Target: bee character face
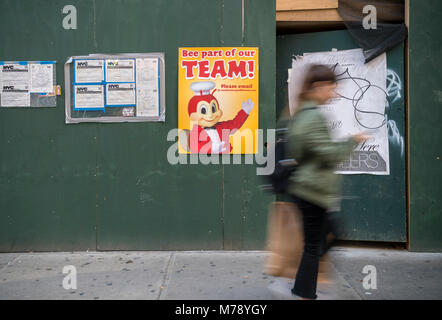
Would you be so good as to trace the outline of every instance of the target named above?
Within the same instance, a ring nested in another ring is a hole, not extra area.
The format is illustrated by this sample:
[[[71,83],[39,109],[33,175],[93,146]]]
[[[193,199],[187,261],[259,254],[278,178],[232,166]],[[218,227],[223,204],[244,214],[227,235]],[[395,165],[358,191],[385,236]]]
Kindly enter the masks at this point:
[[[202,101],[198,102],[197,107],[197,112],[199,117],[198,124],[203,127],[210,127],[216,124],[220,119],[222,115],[222,112],[219,107],[218,103],[215,98],[210,101]]]
[[[206,95],[202,96],[195,96],[190,100],[189,105],[189,115],[192,121],[197,122],[199,126],[204,127],[211,127],[215,125],[219,121],[223,114],[222,110],[219,108],[219,104],[216,98],[212,95]]]

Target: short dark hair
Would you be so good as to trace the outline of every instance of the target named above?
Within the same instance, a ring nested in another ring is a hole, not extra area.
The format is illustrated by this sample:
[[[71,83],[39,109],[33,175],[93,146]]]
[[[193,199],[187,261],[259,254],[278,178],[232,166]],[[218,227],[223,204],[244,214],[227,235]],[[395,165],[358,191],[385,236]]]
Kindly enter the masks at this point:
[[[300,101],[305,99],[307,93],[312,87],[314,83],[319,82],[327,82],[336,83],[337,81],[335,73],[331,69],[325,65],[318,64],[314,64],[309,67],[300,92],[299,97]]]

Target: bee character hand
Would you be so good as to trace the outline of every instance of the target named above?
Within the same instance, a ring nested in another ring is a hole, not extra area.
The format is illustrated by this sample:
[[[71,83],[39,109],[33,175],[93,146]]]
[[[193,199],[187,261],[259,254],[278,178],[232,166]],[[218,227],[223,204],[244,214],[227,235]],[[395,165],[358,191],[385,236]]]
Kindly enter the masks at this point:
[[[242,110],[244,110],[247,114],[251,114],[250,113],[252,110],[254,106],[254,102],[250,99],[249,98],[246,102],[242,102]]]
[[[224,147],[225,142],[223,141],[219,142],[221,143],[212,143],[211,151],[213,154],[224,153],[222,152],[226,151],[226,147]]]

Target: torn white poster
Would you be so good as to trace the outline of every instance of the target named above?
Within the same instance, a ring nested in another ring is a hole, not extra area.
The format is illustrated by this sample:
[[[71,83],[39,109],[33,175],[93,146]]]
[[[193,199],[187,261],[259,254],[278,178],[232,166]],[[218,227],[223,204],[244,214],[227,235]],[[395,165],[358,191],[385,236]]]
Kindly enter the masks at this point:
[[[370,136],[369,140],[358,145],[347,161],[343,161],[338,167],[337,173],[348,174],[360,174],[389,175],[389,152],[386,110],[387,99],[386,90],[386,74],[387,70],[385,53],[365,65],[364,57],[361,49],[339,51],[308,53],[298,57],[293,61],[289,85],[290,109],[292,113],[297,107],[297,97],[309,64],[326,64],[337,74],[338,85],[336,91],[337,97],[320,108],[327,119],[330,133],[335,141],[357,133],[363,133]]]
[[[136,101],[135,100],[135,83],[115,83],[113,84],[106,84],[106,105],[111,106],[122,106],[135,105]]]
[[[101,85],[74,85],[74,110],[83,109],[104,109],[104,87]]]
[[[29,64],[6,64],[2,66],[2,86],[12,86],[16,85],[23,86],[30,86]]]
[[[1,93],[1,107],[30,107],[30,99],[29,86],[25,85],[3,85]]]
[[[30,64],[31,76],[30,92],[45,93],[53,93],[54,89],[53,78],[53,64],[44,64],[34,63]]]
[[[106,82],[135,82],[135,66],[134,59],[119,59],[117,60],[106,60]]]
[[[104,60],[85,59],[83,60],[75,60],[74,70],[75,76],[75,83],[101,83],[104,79]]]

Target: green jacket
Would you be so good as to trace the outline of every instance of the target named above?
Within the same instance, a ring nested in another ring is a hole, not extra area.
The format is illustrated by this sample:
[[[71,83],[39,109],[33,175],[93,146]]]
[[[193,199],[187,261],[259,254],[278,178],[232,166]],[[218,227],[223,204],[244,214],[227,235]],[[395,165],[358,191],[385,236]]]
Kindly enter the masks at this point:
[[[301,104],[292,121],[289,122],[287,136],[288,142],[286,152],[288,156],[295,158],[298,162],[298,168],[290,178],[289,193],[326,209],[333,209],[339,206],[341,182],[341,176],[334,173],[338,163],[346,159],[357,144],[351,139],[341,142],[333,142],[328,131],[326,120],[317,107],[315,102],[308,101]],[[306,108],[310,109],[300,111]]]

